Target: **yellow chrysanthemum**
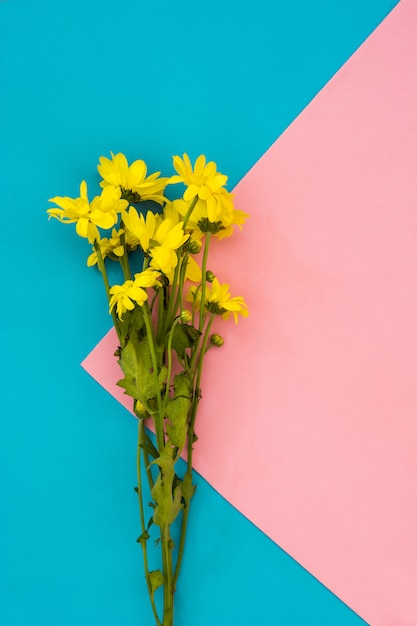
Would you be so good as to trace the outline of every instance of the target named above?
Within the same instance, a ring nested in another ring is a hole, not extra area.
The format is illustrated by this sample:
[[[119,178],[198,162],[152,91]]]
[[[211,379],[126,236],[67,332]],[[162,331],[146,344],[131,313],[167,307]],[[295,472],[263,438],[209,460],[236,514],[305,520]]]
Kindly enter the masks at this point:
[[[126,229],[139,240],[143,251],[151,257],[151,267],[157,270],[161,270],[167,277],[176,266],[178,261],[176,251],[188,239],[189,235],[184,233],[182,221],[176,224],[171,219],[163,219],[158,215],[148,211],[146,217],[138,213],[135,208],[130,207],[129,211],[123,212],[122,219]]]
[[[52,208],[47,211],[50,217],[53,217],[65,223],[76,223],[76,231],[79,236],[87,238],[90,243],[100,240],[100,234],[98,228],[108,229],[113,227],[118,221],[118,213],[125,209],[129,203],[125,200],[121,199],[121,194],[120,189],[110,187],[103,190],[100,196],[96,196],[90,204],[88,199],[87,186],[86,182],[82,181],[80,188],[80,196],[74,199],[69,197],[55,197],[48,200],[57,204],[59,208]]]
[[[115,155],[111,153],[111,159],[104,157],[100,157],[99,161],[98,170],[103,179],[100,184],[104,188],[110,185],[121,189],[122,197],[126,198],[129,202],[138,202],[148,200],[152,200],[162,205],[166,201],[163,194],[168,178],[160,177],[160,171],[147,176],[147,166],[143,160],[136,160],[129,166],[128,162],[124,154],[120,153]]]
[[[182,222],[175,225],[170,219],[164,219],[157,228],[154,234],[149,252],[152,258],[151,262],[151,266],[162,271],[165,275],[169,275],[172,270],[176,267],[178,260],[177,255],[175,251],[185,243],[190,235],[184,233]]]
[[[129,211],[124,211],[121,217],[127,233],[132,237],[138,240],[142,249],[146,252],[150,249],[150,240],[153,239],[156,228],[160,223],[162,219],[161,216],[150,211],[147,212],[146,217],[140,213],[133,207],[129,207]]]
[[[139,243],[135,238],[131,237],[130,233],[120,229],[119,230],[113,229],[111,238],[101,238],[98,242],[103,259],[109,257],[116,260],[124,255],[124,247],[122,243],[121,236],[125,233],[125,244],[128,251],[133,251],[138,247]],[[93,250],[87,260],[87,265],[91,267],[98,263],[97,254],[93,246]]]
[[[201,268],[192,256],[189,256],[187,260],[187,266],[186,268],[185,279],[197,283],[201,282]],[[182,217],[175,208],[173,203],[168,200],[165,206],[164,205],[163,214],[165,219],[169,219],[174,225],[182,224]],[[194,238],[194,233],[191,233],[190,237],[187,241],[186,251],[188,251],[196,246],[195,252],[191,252],[191,254],[196,253],[201,249],[201,243]],[[171,284],[174,277],[174,268],[168,276],[169,281]]]
[[[200,155],[197,159],[193,167],[187,154],[183,154],[183,160],[177,155],[173,157],[173,161],[174,167],[178,174],[173,176],[169,180],[169,184],[174,184],[180,182],[184,183],[187,188],[183,196],[185,201],[189,202],[197,196],[201,201],[205,202],[208,219],[212,222],[216,222],[224,209],[230,210],[231,197],[224,188],[227,181],[228,177],[218,172],[215,163],[211,161],[207,163],[205,155]]]
[[[220,315],[226,320],[232,313],[237,324],[239,314],[245,317],[249,316],[247,306],[242,296],[232,297],[229,291],[229,285],[225,284],[220,284],[216,277],[212,283],[206,285],[205,302],[205,307],[207,311]],[[201,287],[191,287],[186,301],[194,302],[198,310],[201,304]]]
[[[230,196],[230,203],[224,203],[222,209],[215,222],[211,222],[208,217],[207,209],[207,205],[204,201],[198,200],[187,223],[187,230],[191,231],[191,238],[199,240],[207,232],[211,232],[216,238],[221,239],[231,236],[234,231],[234,226],[238,226],[240,229],[249,215],[239,210],[235,210]],[[173,208],[184,218],[189,208],[189,203],[182,199],[173,200]]]
[[[134,275],[134,280],[128,280],[122,285],[114,285],[110,290],[110,303],[109,301],[110,313],[116,307],[117,316],[121,320],[124,313],[129,310],[133,310],[136,304],[142,306],[148,298],[146,288],[152,287],[160,284],[158,280],[159,273],[152,269],[147,269],[142,272]]]

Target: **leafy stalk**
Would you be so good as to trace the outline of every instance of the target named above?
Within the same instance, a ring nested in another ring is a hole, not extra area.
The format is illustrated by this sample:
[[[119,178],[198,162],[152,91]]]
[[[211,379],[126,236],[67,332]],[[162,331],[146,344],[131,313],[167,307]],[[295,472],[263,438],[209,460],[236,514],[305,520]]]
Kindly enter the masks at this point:
[[[195,376],[195,384],[193,397],[193,401],[190,412],[188,431],[187,454],[187,465],[186,475],[191,482],[193,464],[193,446],[195,434],[195,424],[198,406],[201,396],[201,379],[203,367],[203,360],[207,347],[208,340],[215,315],[212,314],[206,327],[201,348],[199,355]],[[189,506],[186,506],[183,512],[180,535],[180,539],[176,566],[173,580],[175,585],[178,578],[182,562],[187,528],[188,524]]]

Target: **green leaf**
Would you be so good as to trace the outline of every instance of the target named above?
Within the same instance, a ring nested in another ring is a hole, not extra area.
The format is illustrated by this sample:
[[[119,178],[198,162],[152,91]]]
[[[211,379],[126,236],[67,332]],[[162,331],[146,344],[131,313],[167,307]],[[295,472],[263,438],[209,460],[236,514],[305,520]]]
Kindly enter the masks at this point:
[[[158,379],[161,389],[164,384],[165,384],[167,379],[168,369],[166,366],[162,366],[159,373]]]
[[[143,548],[146,542],[150,537],[150,536],[146,529],[137,539],[136,542],[141,544]]]
[[[123,347],[125,345],[130,335],[136,333],[137,338],[144,325],[143,312],[142,307],[137,306],[131,311],[126,311],[123,317],[123,321],[119,321],[120,340]]]
[[[126,378],[118,380],[115,384],[125,390],[125,394],[131,396],[132,398],[139,399],[139,394],[136,380],[132,377],[128,378],[124,377]]]
[[[145,438],[145,442],[140,444],[140,447],[144,450],[151,456],[155,459],[158,457],[159,453],[149,436],[146,433]]]
[[[144,404],[156,395],[155,380],[152,369],[152,359],[147,338],[145,337],[138,341],[138,340],[132,337],[127,341],[126,345],[122,348],[119,363],[125,376],[122,380],[118,381],[117,385],[125,389],[126,394],[140,401]]]
[[[190,348],[195,345],[202,333],[195,328],[194,326],[186,324],[177,324],[174,329],[173,333],[172,342],[172,347],[175,351],[180,359],[184,358],[186,348]]]
[[[159,587],[163,586],[165,581],[162,573],[161,570],[155,570],[149,572],[150,581],[151,585],[151,592],[153,598],[155,592]]]
[[[169,421],[166,428],[166,431],[171,444],[181,450],[185,444],[187,434],[189,413],[191,406],[191,384],[186,374],[182,373],[174,376],[174,398],[170,399],[166,406],[165,415]]]
[[[192,485],[192,476],[191,472],[187,472],[184,477],[182,484],[182,495],[187,507],[188,507],[196,489],[196,485]]]
[[[169,526],[176,518],[182,507],[182,499],[181,484],[178,484],[173,491],[173,486],[175,474],[174,469],[174,462],[171,456],[164,452],[152,463],[159,465],[161,471],[156,480],[151,492],[152,497],[156,505],[153,514],[153,523],[161,528]]]

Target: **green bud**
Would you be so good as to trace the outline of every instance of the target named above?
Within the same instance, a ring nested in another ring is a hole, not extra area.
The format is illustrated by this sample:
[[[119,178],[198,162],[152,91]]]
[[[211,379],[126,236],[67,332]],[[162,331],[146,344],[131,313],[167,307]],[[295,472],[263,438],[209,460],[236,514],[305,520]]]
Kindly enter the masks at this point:
[[[187,323],[191,322],[192,318],[192,315],[190,311],[183,309],[180,314],[180,318],[183,323]]]
[[[139,400],[136,400],[135,404],[134,409],[136,416],[140,419],[144,419],[148,417],[148,414],[145,407],[144,406]]]
[[[210,342],[215,346],[217,347],[221,347],[224,343],[224,339],[218,334],[212,334],[210,338]]]
[[[202,246],[201,242],[197,240],[189,239],[186,243],[186,250],[191,254],[198,254],[201,250]]]
[[[208,270],[206,272],[206,280],[210,283],[212,283],[215,278],[215,274],[212,271]]]

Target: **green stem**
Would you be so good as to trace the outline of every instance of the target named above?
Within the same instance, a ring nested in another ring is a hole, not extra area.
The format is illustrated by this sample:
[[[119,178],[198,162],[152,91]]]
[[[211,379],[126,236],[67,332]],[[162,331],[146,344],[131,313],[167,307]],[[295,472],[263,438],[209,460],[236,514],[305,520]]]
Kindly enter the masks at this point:
[[[212,314],[206,327],[202,345],[199,355],[198,365],[196,371],[196,379],[193,397],[193,403],[191,408],[190,417],[188,428],[188,436],[187,473],[191,478],[192,471],[194,432],[196,418],[198,405],[201,397],[201,391],[200,387],[204,355],[206,351],[207,344],[212,325],[216,314]],[[184,550],[186,533],[188,524],[189,506],[187,506],[183,512],[180,537],[177,560],[174,574],[173,583],[175,585],[178,578],[182,562]]]
[[[94,248],[96,252],[97,256],[97,260],[99,269],[102,275],[106,293],[108,302],[110,301],[110,286],[106,269],[104,261],[99,243],[95,239],[94,244]],[[118,320],[114,309],[111,312],[112,317],[114,326],[118,335],[119,341],[121,337]]]
[[[164,330],[165,303],[166,299],[166,287],[164,284],[158,291],[158,307],[157,330],[157,342],[160,343],[162,342],[162,337]]]
[[[132,280],[132,275],[130,269],[128,257],[128,252],[126,244],[125,235],[124,231],[120,236],[120,240],[124,250],[122,257],[120,257],[120,262],[122,267],[123,273],[125,280]],[[121,230],[125,229],[124,228],[123,222],[121,222]]]
[[[198,200],[198,196],[195,196],[191,202],[183,221],[183,228],[185,232],[186,226],[194,208],[195,208],[196,204]]]
[[[161,529],[162,557],[163,563],[164,589],[164,603],[163,626],[173,626],[173,617],[174,605],[173,598],[174,594],[173,579],[172,552],[172,541],[170,535],[169,524],[165,528]]]
[[[203,360],[206,350],[210,332],[213,323],[216,315],[212,313],[208,323],[204,334],[202,346],[200,352],[197,369],[197,375],[195,387],[195,390],[198,391],[200,390],[201,378],[202,374]],[[195,414],[194,416],[194,422],[195,420]]]
[[[164,400],[163,405],[163,412],[165,415],[165,410],[168,399],[169,390],[171,383],[172,368],[173,364],[172,359],[172,344],[173,336],[175,328],[180,321],[179,317],[174,320],[174,321],[170,330],[166,352],[167,354],[167,378],[166,391]]]
[[[209,247],[211,239],[211,233],[207,231],[206,236],[202,264],[202,279],[201,290],[200,313],[199,330],[202,331],[204,322],[205,310],[205,299],[207,278],[206,277],[207,266],[207,262]]]
[[[146,471],[149,487],[151,491],[154,486],[154,480],[152,475],[149,457],[148,453],[145,448],[142,448],[143,455]],[[141,442],[145,442],[145,429],[144,420],[138,418],[139,424],[141,431],[140,436],[141,434]]]
[[[138,420],[138,435],[137,458],[137,477],[138,485],[137,489],[139,504],[140,515],[142,534],[143,538],[140,542],[142,547],[145,576],[151,605],[157,626],[166,626],[160,622],[153,596],[149,570],[146,544],[147,540],[144,535],[147,531],[145,521],[143,502],[141,467],[141,453],[143,441],[143,431],[141,425],[142,420]]]
[[[169,304],[165,331],[166,333],[173,323],[178,310],[179,304],[182,311],[183,306],[182,301],[183,303],[183,287],[185,279],[186,269],[188,261],[188,252],[177,265],[180,274],[178,284],[174,281],[178,281],[178,272],[176,275],[173,282],[172,287],[171,298]]]
[[[164,448],[165,444],[164,435],[164,422],[163,424],[164,417],[162,409],[163,408],[158,372],[159,372],[158,363],[155,347],[154,336],[150,315],[146,303],[143,306],[143,317],[146,329],[147,338],[151,356],[154,381],[155,385],[158,409],[158,418],[154,416],[155,429],[158,449],[161,452]]]
[[[184,308],[183,298],[183,294],[184,288],[183,290],[186,275],[188,262],[189,260],[189,255],[190,254],[186,253],[183,258],[181,267],[180,276],[179,302],[181,312]]]
[[[178,274],[182,265],[180,262],[184,245],[177,250],[177,256],[178,260],[177,265],[175,268],[172,284],[171,298],[170,299],[166,316],[167,323],[165,329],[165,333],[170,326],[172,316],[175,316],[176,312],[176,307],[178,303],[179,292],[180,286],[178,282]],[[185,232],[187,223],[198,200],[198,196],[195,196],[191,202],[183,221],[183,229]]]

